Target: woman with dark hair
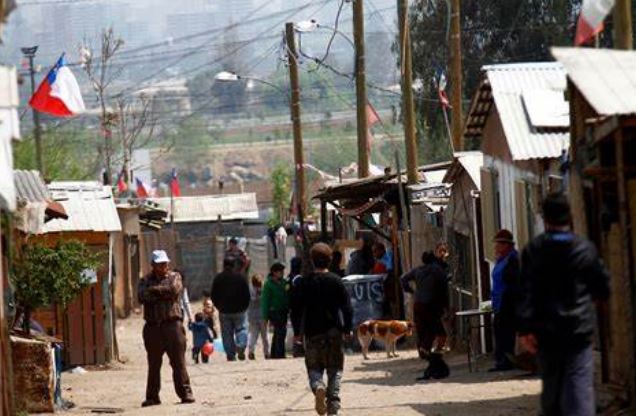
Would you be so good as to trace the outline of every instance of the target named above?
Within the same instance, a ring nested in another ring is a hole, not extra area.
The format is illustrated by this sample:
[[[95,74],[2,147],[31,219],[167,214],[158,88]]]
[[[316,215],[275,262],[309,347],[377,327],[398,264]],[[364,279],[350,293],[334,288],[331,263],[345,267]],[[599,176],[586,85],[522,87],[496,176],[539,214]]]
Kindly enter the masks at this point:
[[[343,255],[340,251],[337,250],[333,252],[332,259],[331,263],[329,267],[329,271],[341,277],[345,277],[345,270],[341,267]]]
[[[374,241],[372,236],[367,234],[362,234],[359,240],[361,245],[359,249],[354,251],[351,255],[347,268],[346,275],[364,275],[370,273],[375,263],[375,259],[373,253],[373,245]]]

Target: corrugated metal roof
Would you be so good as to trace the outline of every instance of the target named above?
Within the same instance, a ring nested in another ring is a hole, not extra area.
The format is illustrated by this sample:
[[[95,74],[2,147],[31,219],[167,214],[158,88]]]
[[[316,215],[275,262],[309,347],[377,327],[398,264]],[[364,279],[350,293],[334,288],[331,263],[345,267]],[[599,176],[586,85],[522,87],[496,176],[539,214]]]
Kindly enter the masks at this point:
[[[258,219],[259,215],[256,197],[256,193],[245,193],[243,194],[213,195],[202,196],[180,197],[174,198],[174,206],[175,210],[174,219],[175,222],[198,222],[217,221],[220,214],[223,220]],[[168,218],[170,218],[170,213],[171,207],[170,198],[154,198],[149,200],[157,203],[164,209],[168,211]]]
[[[14,170],[14,179],[17,198],[22,201],[29,202],[46,202],[52,200],[51,194],[41,176],[40,172],[35,170]]]
[[[564,68],[559,63],[529,63],[490,65],[483,67],[484,77],[480,86],[472,101],[470,111],[467,117],[464,134],[468,136],[480,136],[494,102],[499,114],[511,153],[514,160],[522,160],[558,157],[569,145],[569,131],[562,127],[548,129],[532,125],[523,98],[524,92],[537,91],[556,91],[564,94],[566,87],[566,76]]]
[[[43,233],[84,231],[101,232],[114,232],[121,231],[121,225],[113,197],[111,188],[94,181],[80,182],[53,182],[47,186],[53,199],[61,204],[68,215],[68,220],[55,219],[45,224]]]
[[[582,48],[551,48],[552,55],[564,66],[569,78],[599,115],[629,115],[636,114],[636,56],[636,52],[604,49]]]
[[[455,152],[453,164],[449,169],[443,181],[451,184],[457,180],[457,176],[462,169],[468,174],[478,190],[481,190],[481,177],[480,170],[484,163],[483,153],[479,151],[467,151],[463,152]]]

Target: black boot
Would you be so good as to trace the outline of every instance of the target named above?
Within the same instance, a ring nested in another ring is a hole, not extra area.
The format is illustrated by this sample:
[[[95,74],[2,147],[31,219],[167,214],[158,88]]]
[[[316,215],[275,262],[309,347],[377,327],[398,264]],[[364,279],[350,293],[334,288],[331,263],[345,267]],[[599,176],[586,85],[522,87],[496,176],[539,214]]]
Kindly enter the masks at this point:
[[[435,353],[431,355],[431,370],[430,374],[432,378],[437,379],[442,379],[447,378],[450,374],[450,370],[447,364],[443,359],[442,354]]]

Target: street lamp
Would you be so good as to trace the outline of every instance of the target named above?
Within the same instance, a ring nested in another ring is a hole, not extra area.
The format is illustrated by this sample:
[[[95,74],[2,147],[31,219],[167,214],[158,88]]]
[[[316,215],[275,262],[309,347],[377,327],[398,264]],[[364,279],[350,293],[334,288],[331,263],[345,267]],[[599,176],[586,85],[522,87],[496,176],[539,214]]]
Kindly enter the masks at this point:
[[[311,33],[316,31],[322,29],[334,32],[338,34],[342,37],[355,49],[355,45],[353,40],[343,32],[334,27],[329,26],[320,24],[315,19],[307,20],[295,23],[294,26],[295,31],[299,33]]]
[[[40,116],[38,110],[32,109],[34,125],[34,132],[36,152],[36,165],[42,176],[46,177],[45,167],[43,161],[43,154],[41,133]],[[30,47],[22,47],[21,51],[26,59],[27,57],[29,64],[29,70],[31,86],[31,95],[35,95],[35,76],[36,70],[34,64],[34,59],[38,49],[38,45]]]
[[[268,86],[275,89],[287,97],[287,92],[278,86],[272,83],[258,78],[239,75],[233,72],[227,71],[221,71],[214,76],[214,80],[222,82],[236,82],[242,80],[252,81],[260,83]]]
[[[320,29],[327,29],[333,33],[329,43],[330,46],[334,36],[338,34],[346,40],[353,48],[355,52],[355,75],[354,77],[356,85],[356,109],[358,153],[359,178],[363,178],[369,176],[369,162],[370,156],[368,134],[367,106],[368,106],[366,87],[364,31],[364,17],[362,0],[356,0],[353,4],[354,28],[354,40],[352,40],[345,34],[336,28],[319,24],[315,19],[299,22],[294,25],[295,31],[301,34],[314,32]],[[321,60],[314,58],[318,64],[326,66],[335,72],[339,73],[324,62],[329,50],[329,46],[327,52]]]

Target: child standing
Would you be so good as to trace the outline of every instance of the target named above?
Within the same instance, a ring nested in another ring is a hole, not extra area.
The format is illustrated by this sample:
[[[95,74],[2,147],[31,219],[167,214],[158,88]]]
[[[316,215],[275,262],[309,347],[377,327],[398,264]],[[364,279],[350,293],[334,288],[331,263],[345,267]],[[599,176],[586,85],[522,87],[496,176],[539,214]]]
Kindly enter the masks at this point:
[[[201,355],[202,363],[208,363],[209,356],[200,351],[206,342],[213,342],[214,338],[211,333],[207,323],[204,320],[204,315],[201,311],[195,314],[195,321],[190,323],[188,325],[193,334],[193,340],[192,357],[195,363],[199,364],[199,355]]]
[[[251,361],[255,359],[255,348],[259,335],[260,335],[263,345],[264,357],[269,359],[269,347],[267,326],[267,322],[262,318],[261,305],[261,299],[263,284],[263,276],[257,273],[251,277],[250,292],[251,297],[250,304],[248,311],[249,336],[248,351],[248,357]]]

